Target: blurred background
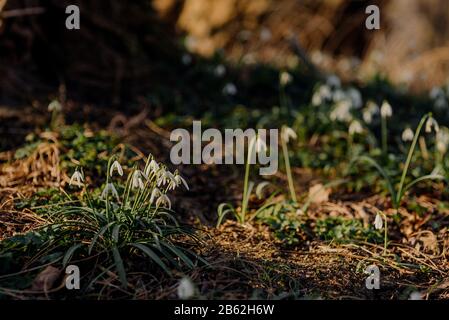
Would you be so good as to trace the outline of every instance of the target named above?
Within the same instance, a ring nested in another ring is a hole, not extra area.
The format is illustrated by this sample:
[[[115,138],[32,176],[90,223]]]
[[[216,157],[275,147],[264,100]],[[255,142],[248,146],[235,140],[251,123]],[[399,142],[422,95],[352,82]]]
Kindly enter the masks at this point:
[[[262,65],[276,70],[300,68],[307,65],[327,73],[334,73],[346,81],[362,82],[380,75],[405,89],[418,93],[447,83],[449,72],[449,2],[445,0],[378,0],[374,1],[334,0],[136,0],[130,1],[86,0],[0,0],[0,104],[5,105],[24,105],[56,93],[68,96],[78,101],[98,103],[110,106],[127,106],[154,92],[161,93],[154,100],[163,100],[163,96],[178,97],[178,102],[186,95],[199,96],[192,103],[201,104],[204,94],[200,82],[205,79],[187,67],[201,61],[224,61],[230,68],[249,69]],[[81,30],[72,31],[65,28],[65,7],[71,4],[79,5],[81,13]],[[365,7],[371,4],[379,5],[381,13],[381,29],[370,31],[365,28]],[[174,109],[177,102],[170,100],[161,108]]]

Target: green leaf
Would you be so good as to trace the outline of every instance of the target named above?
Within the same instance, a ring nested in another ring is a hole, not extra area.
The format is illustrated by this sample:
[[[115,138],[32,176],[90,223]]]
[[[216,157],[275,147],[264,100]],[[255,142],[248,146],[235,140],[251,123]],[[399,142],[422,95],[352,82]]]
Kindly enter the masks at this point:
[[[144,253],[149,257],[164,270],[167,274],[171,275],[171,273],[170,271],[163,261],[159,258],[157,254],[147,246],[143,245],[145,244],[136,243],[131,244],[131,245],[142,251]]]

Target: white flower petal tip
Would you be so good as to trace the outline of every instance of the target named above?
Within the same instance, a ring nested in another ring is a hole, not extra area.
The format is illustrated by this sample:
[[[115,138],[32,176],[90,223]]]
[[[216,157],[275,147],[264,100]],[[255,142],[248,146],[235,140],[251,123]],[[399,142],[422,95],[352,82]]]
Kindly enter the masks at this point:
[[[279,79],[281,86],[285,86],[290,83],[293,79],[289,72],[284,71],[280,73]]]
[[[186,181],[181,175],[177,174],[175,176],[175,181],[177,186],[182,185],[180,184],[184,185],[184,186],[188,191],[189,189],[189,187]]]
[[[383,225],[383,221],[382,216],[378,213],[375,218],[374,223],[375,229],[380,230],[382,229]]]
[[[156,201],[156,206],[158,207],[160,206],[165,207],[169,209],[171,209],[171,202],[167,195],[163,194],[162,193]]]
[[[110,173],[109,173],[112,178],[114,171],[117,171],[120,176],[123,176],[123,169],[119,162],[116,159],[111,166],[110,169]]]

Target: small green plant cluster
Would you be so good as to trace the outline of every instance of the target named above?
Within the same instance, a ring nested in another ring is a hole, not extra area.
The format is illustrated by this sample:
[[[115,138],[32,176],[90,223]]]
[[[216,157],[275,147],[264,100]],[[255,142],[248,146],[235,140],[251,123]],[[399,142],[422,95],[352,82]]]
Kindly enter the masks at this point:
[[[314,228],[315,234],[321,239],[328,241],[347,242],[360,241],[378,243],[383,243],[384,239],[383,234],[371,226],[365,228],[360,220],[356,219],[345,219],[341,217],[327,217],[322,219],[318,219]]]

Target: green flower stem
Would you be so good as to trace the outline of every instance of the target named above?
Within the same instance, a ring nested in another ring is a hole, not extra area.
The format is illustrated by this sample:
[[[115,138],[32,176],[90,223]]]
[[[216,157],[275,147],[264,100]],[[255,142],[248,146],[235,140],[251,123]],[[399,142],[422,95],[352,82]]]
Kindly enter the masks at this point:
[[[384,219],[384,254],[385,256],[387,252],[388,236],[388,230],[387,219],[386,215],[382,213],[382,215]]]
[[[388,151],[387,136],[387,121],[386,117],[381,117],[381,126],[382,144],[382,151],[385,157],[386,156],[387,156]]]
[[[251,157],[253,150],[255,146],[256,137],[254,137],[250,142],[248,150],[247,163],[246,162],[244,181],[243,195],[242,210],[240,216],[240,220],[239,222],[243,224],[245,222],[245,218],[246,214],[249,195],[247,194],[248,192],[249,176]]]
[[[295,192],[291,169],[288,152],[288,148],[285,140],[281,138],[281,142],[283,153],[286,169],[290,194],[291,198],[294,202],[297,202],[296,192]]]
[[[403,194],[404,185],[405,181],[412,158],[421,130],[423,126],[426,121],[431,115],[430,113],[424,116],[423,116],[415,132],[413,140],[409,150],[408,154],[402,174],[398,191],[396,195],[395,204],[395,208],[398,208],[399,205]]]

